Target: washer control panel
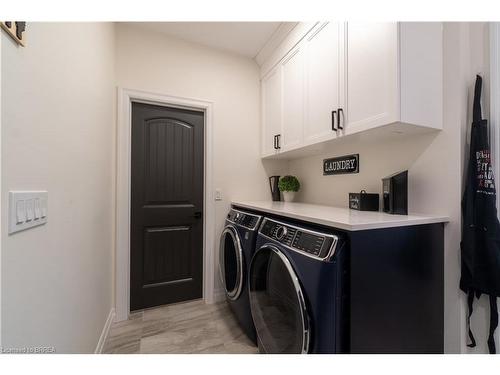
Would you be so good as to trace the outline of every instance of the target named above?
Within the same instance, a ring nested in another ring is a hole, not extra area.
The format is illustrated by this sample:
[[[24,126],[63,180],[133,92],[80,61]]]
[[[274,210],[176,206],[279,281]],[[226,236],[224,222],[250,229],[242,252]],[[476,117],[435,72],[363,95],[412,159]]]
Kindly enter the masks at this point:
[[[325,234],[304,229],[289,225],[265,218],[259,232],[271,239],[275,240],[288,247],[294,250],[305,253],[311,256],[317,257],[322,259],[327,258],[337,241],[337,237],[333,235]]]
[[[252,230],[256,229],[260,221],[261,217],[257,215],[254,215],[236,210],[232,209],[227,215],[227,219],[232,222],[239,225]]]

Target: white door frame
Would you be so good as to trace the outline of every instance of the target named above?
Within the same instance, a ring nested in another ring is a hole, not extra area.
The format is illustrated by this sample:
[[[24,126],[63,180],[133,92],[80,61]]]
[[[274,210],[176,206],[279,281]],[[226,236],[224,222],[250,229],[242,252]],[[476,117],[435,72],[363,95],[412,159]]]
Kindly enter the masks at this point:
[[[215,237],[215,211],[213,188],[213,103],[209,101],[154,93],[144,91],[127,89],[118,87],[117,155],[116,220],[115,296],[116,300],[116,322],[128,319],[130,308],[130,232],[131,184],[131,102],[138,102],[203,111],[205,120],[204,133],[205,142],[204,169],[203,250],[203,297],[206,303],[214,303],[214,259]]]

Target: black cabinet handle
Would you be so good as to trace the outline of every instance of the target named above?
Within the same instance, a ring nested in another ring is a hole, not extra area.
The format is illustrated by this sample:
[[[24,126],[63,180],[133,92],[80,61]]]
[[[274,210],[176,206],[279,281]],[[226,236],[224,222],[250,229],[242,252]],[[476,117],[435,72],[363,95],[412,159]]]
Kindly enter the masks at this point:
[[[332,111],[331,115],[332,127],[332,131],[337,131],[337,128],[335,126],[335,119],[337,111]]]
[[[281,135],[282,134],[279,134],[275,137],[277,137],[277,149],[281,149],[280,143]]]
[[[275,135],[273,141],[273,147],[276,151],[277,147],[277,135]]]
[[[338,125],[338,129],[344,129],[344,124],[345,120],[343,110],[342,108],[338,108],[337,121]],[[342,122],[341,122],[340,118],[342,114]]]
[[[194,213],[194,218],[198,219],[202,217],[202,212],[200,211],[198,211]]]

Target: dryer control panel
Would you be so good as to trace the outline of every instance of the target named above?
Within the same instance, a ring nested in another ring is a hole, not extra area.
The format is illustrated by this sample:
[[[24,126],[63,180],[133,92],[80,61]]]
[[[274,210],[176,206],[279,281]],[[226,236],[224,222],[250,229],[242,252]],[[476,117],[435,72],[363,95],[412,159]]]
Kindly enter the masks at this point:
[[[322,260],[331,258],[334,253],[338,238],[337,236],[309,230],[266,218],[265,218],[261,227],[259,233],[269,238],[277,241],[291,249]]]
[[[244,227],[253,230],[255,230],[260,222],[261,216],[251,214],[233,209],[231,209],[227,216],[227,220]]]

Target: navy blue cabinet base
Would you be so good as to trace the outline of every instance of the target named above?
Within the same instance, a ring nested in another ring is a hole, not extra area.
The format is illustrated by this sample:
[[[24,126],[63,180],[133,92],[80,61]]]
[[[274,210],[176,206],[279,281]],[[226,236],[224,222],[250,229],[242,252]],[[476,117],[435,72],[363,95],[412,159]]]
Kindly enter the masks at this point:
[[[256,269],[255,277],[250,277],[250,288],[255,290],[254,297],[261,308],[251,310],[258,327],[268,327],[269,332],[260,331],[267,343],[277,344],[266,352],[314,353],[443,353],[444,297],[444,223],[438,223],[377,229],[350,231],[336,229],[263,212],[255,211],[269,220],[263,219],[259,233],[263,240],[258,240],[252,267]],[[320,234],[320,238],[312,238],[313,244],[322,243],[317,253],[304,255],[304,251],[294,250],[305,239],[295,240],[294,226]],[[281,317],[279,322],[266,312],[271,304],[278,306],[277,299],[283,299],[281,305],[289,307],[290,314]],[[278,345],[281,341],[292,342],[289,329],[280,329],[286,324],[296,328],[297,338],[302,330],[308,334],[294,345]],[[336,251],[321,261],[313,258],[323,258],[323,247],[330,248],[328,237],[336,238]],[[270,219],[285,225],[283,239],[279,240],[283,229],[268,227]],[[297,277],[279,279],[279,275],[291,274]],[[276,286],[273,288],[263,288],[264,283]],[[299,291],[298,298],[293,298],[293,290]],[[332,338],[325,337],[325,329]],[[327,317],[322,311],[331,311]],[[299,283],[294,286],[294,279]]]
[[[413,226],[350,232],[350,298],[349,331],[350,353],[443,353],[444,333],[444,225],[439,223]]]

